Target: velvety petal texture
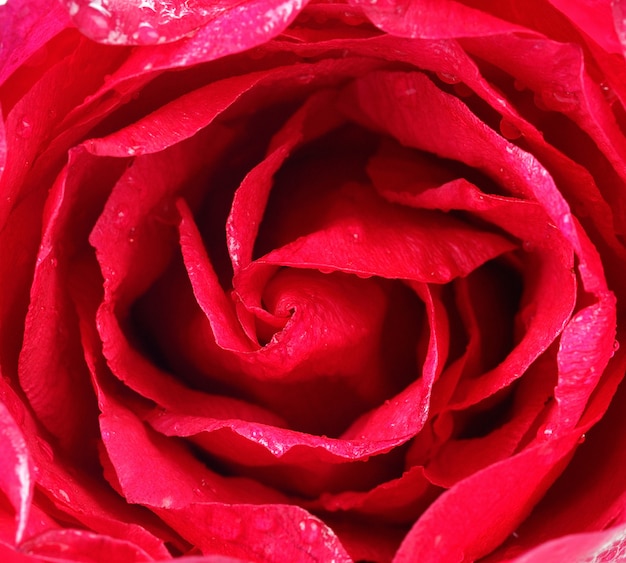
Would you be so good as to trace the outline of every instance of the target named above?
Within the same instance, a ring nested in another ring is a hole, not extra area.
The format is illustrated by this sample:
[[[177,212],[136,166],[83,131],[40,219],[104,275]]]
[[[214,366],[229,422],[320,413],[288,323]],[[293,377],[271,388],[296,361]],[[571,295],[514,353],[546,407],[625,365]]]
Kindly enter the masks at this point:
[[[626,371],[626,3],[606,0],[531,0],[527,2],[470,0],[248,0],[244,1],[160,0],[0,1],[0,561],[17,562],[340,563],[622,561],[626,518],[624,375]]]

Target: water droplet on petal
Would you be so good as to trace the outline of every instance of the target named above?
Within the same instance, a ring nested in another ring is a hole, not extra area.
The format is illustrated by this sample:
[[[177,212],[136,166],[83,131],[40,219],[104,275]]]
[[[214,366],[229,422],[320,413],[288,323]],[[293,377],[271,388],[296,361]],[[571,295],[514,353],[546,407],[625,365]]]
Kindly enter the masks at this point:
[[[314,543],[319,536],[320,532],[320,525],[315,521],[311,519],[300,521],[299,528],[301,532],[301,536],[304,541],[308,543]]]
[[[508,139],[513,140],[518,138],[522,136],[521,131],[512,123],[506,118],[502,118],[499,125],[500,131],[502,135]]]
[[[137,32],[133,36],[140,44],[147,45],[153,44],[158,42],[160,38],[158,31],[155,30],[150,23],[144,22],[139,24],[139,28]]]
[[[457,84],[461,81],[459,77],[451,73],[445,72],[436,72],[437,77],[443,82],[447,84]]]
[[[176,41],[195,32],[209,21],[218,18],[221,13],[225,12],[225,7],[219,3],[197,0],[136,0],[131,2],[124,0],[63,0],[71,18],[82,33],[92,39],[106,44],[129,45],[148,45]]]
[[[91,39],[98,41],[104,40],[108,37],[113,26],[112,15],[103,4],[102,0],[93,0],[89,2],[81,2],[71,3],[70,10],[74,22],[81,32]]]
[[[253,524],[256,529],[267,532],[272,529],[275,525],[275,521],[273,516],[269,513],[259,513],[253,520]]]
[[[600,88],[606,102],[610,105],[614,103],[617,99],[617,95],[608,83],[604,82],[600,84]]]
[[[23,138],[28,138],[32,135],[33,129],[31,121],[25,116],[18,120],[16,127],[16,131],[17,135]]]
[[[564,90],[545,90],[542,94],[542,98],[548,108],[554,110],[564,112],[570,111],[574,109],[578,106],[578,100],[575,92]]]
[[[368,279],[372,277],[372,274],[367,272],[356,272],[356,276],[362,279]]]

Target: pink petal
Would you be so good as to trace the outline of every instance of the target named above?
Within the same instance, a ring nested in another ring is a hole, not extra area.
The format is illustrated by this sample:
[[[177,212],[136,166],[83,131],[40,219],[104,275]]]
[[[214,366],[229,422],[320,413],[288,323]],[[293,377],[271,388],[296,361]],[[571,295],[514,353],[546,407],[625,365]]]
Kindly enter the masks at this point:
[[[309,98],[299,110],[293,114],[286,124],[272,140],[265,160],[248,173],[235,193],[226,227],[229,250],[235,273],[249,264],[252,258],[254,244],[273,182],[273,176],[298,147],[323,135],[339,125],[344,120],[334,107],[336,94],[331,91],[322,91]]]
[[[308,561],[311,556],[321,558],[335,557],[339,561],[350,561],[331,529],[299,507],[281,504],[281,495],[250,480],[238,478],[224,478],[210,471],[180,444],[150,431],[132,413],[101,394],[105,412],[101,418],[103,439],[123,492],[129,502],[140,503],[150,507],[187,539],[207,553],[218,553],[253,558],[260,556],[273,557],[279,552],[294,561]]]
[[[599,186],[621,225],[626,224],[626,210],[619,185],[626,180],[626,151],[623,146],[623,136],[599,86],[591,78],[579,46],[541,39],[523,38],[515,35],[503,37],[497,41],[477,39],[466,40],[469,51],[491,62],[526,85],[537,94],[546,107],[553,111],[561,112],[592,138],[599,151],[593,147],[586,151],[586,157],[582,160],[575,151],[570,158],[582,162],[595,176]],[[543,189],[536,192],[537,199],[543,203],[550,212],[557,211],[558,206],[549,204],[546,198],[549,192]],[[572,144],[571,139],[564,143],[566,147],[573,147],[586,142],[581,136],[580,141]],[[559,128],[552,133],[558,138]],[[608,158],[610,169],[604,164]]]
[[[41,560],[22,553],[12,546],[10,546],[0,543],[0,558],[7,563],[41,563]]]
[[[373,23],[382,30],[394,36],[430,39],[437,39],[455,37],[480,36],[524,31],[528,30],[496,18],[485,11],[469,7],[453,0],[351,0],[351,4],[362,8]]]
[[[567,536],[550,541],[531,550],[527,553],[514,559],[512,563],[534,563],[538,561],[600,561],[617,563],[623,559],[623,553],[626,546],[626,530],[623,524],[606,530]]]
[[[5,494],[15,511],[15,541],[19,543],[23,537],[27,524],[34,486],[32,462],[25,440],[20,429],[2,401],[0,401],[0,489]]]
[[[394,563],[401,563],[418,560],[425,563],[433,563],[444,560],[459,561],[466,559],[478,559],[491,551],[505,539],[527,515],[538,500],[562,470],[578,440],[578,435],[569,434],[544,445],[528,449],[517,455],[490,466],[460,482],[439,497],[415,523],[394,558]]]
[[[566,0],[548,0],[552,5],[568,17],[577,28],[590,37],[596,42],[608,53],[619,53],[621,49],[613,22],[611,7],[615,10],[616,6],[620,4],[619,0],[611,5],[597,0],[579,0],[576,2],[569,2]]]
[[[0,47],[0,85],[34,53],[59,32],[69,26],[69,18],[59,3],[51,4],[45,0],[29,0],[27,5],[15,2],[11,3],[5,2],[0,8],[0,16],[2,20],[2,43]]]
[[[273,251],[253,263],[234,280],[234,287],[246,302],[248,294],[269,271],[280,265],[301,268],[313,268],[394,279],[404,279],[427,283],[445,283],[459,276],[466,275],[480,264],[514,247],[510,242],[495,234],[485,232],[443,213],[411,210],[385,204],[374,197],[366,187],[349,186],[337,197],[324,228]]]
[[[582,439],[582,443],[563,474],[550,489],[535,509],[520,526],[515,535],[511,537],[487,559],[486,563],[508,560],[540,544],[565,535],[602,530],[610,526],[624,523],[622,508],[625,498],[626,483],[621,472],[614,470],[626,463],[626,452],[623,410],[625,396],[623,387],[615,388],[623,377],[626,364],[626,350],[619,349],[611,361],[602,379],[595,390],[594,395],[601,397],[603,401],[593,401],[585,415],[584,426],[588,427],[589,423],[601,419]],[[604,414],[610,401],[612,406]],[[602,459],[602,464],[593,462]]]
[[[265,0],[256,2],[250,1],[243,5],[236,2],[218,4],[204,0],[150,0],[129,2],[122,0],[109,0],[105,2],[86,0],[65,0],[65,4],[76,26],[91,39],[113,45],[147,45],[169,43],[194,34],[200,29],[210,29],[219,40],[217,42],[228,45],[231,52],[236,52],[265,41],[276,35],[293,20],[302,7],[302,2],[295,0],[281,3]]]
[[[155,560],[138,547],[130,542],[82,530],[64,529],[51,531],[31,538],[20,546],[20,550],[26,554],[32,555],[44,561],[70,560],[82,563],[108,563],[114,561],[122,561],[130,563],[136,563]]]
[[[387,521],[397,523],[412,523],[437,497],[443,491],[439,487],[433,486],[425,476],[423,467],[416,466],[409,469],[398,478],[378,485],[367,491],[345,491],[334,494],[330,493],[325,493],[307,505],[313,509],[323,509],[327,511],[339,513],[339,518],[349,518],[351,514],[368,515],[378,518],[383,518]],[[349,513],[343,517],[342,512]]]

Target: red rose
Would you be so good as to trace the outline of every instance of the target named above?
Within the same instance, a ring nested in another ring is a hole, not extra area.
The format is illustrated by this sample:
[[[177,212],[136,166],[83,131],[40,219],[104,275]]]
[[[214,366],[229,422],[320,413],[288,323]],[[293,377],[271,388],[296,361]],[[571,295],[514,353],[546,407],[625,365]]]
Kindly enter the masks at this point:
[[[352,0],[348,3],[255,0],[250,2],[78,0],[4,0],[0,6],[0,371],[0,558],[4,561],[253,561],[533,562],[621,560],[626,528],[624,389],[623,304],[626,300],[626,137],[626,20],[620,2],[559,0],[522,2]]]

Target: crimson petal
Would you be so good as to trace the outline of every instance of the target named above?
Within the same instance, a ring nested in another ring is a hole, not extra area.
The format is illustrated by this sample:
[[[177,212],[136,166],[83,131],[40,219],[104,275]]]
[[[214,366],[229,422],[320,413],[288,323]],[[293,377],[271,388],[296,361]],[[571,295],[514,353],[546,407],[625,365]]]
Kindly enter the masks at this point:
[[[19,427],[4,404],[0,400],[0,489],[7,497],[14,509],[16,523],[15,538],[16,542],[21,541],[26,527],[33,493],[33,471],[31,459],[25,440]]]
[[[234,1],[215,2],[204,0],[136,0],[132,2],[125,0],[65,0],[64,3],[75,25],[87,36],[97,41],[112,45],[147,45],[169,43],[193,34],[201,28],[208,28],[215,32],[221,30],[221,35],[215,34],[212,41],[228,45],[230,52],[236,52],[265,41],[277,34],[292,21],[303,6],[302,0],[272,1],[249,1],[244,4]]]

